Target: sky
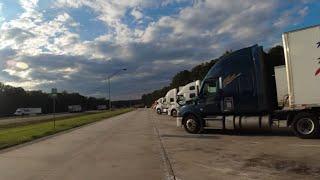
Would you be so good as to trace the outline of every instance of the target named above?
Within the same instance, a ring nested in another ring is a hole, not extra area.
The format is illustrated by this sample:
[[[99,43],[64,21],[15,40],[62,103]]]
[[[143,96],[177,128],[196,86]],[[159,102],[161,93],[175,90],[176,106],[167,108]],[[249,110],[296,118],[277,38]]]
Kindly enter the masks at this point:
[[[143,93],[151,92],[169,84],[172,77],[181,70],[189,69],[201,63],[218,57],[228,50],[235,50],[256,44],[263,45],[265,50],[276,45],[281,45],[281,34],[286,31],[313,25],[320,24],[320,2],[316,0],[169,0],[0,0],[0,82],[17,87],[22,87],[28,90],[42,90],[49,93],[52,87],[59,91],[78,92],[84,95],[98,97],[107,97],[107,76],[125,67],[128,71],[122,71],[111,79],[111,87],[112,99],[122,100],[127,99],[139,99]]]

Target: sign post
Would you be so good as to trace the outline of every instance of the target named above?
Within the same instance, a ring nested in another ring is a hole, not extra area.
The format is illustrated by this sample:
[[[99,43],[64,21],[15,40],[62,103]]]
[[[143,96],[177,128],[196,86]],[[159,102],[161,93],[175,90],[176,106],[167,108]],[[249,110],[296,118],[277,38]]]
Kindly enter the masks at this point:
[[[57,95],[57,89],[56,88],[52,88],[51,93],[53,101],[53,120],[54,130],[56,125],[55,119],[55,115],[56,109],[55,105],[56,107],[56,102],[55,102]]]

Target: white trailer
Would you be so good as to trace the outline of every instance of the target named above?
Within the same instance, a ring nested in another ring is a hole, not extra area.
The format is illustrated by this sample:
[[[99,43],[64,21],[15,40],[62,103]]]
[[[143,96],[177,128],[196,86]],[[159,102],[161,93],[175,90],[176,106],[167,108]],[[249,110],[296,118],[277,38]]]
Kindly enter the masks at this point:
[[[106,110],[107,108],[107,106],[105,105],[98,105],[97,108],[97,110]]]
[[[287,88],[288,100],[288,104],[290,108],[298,109],[310,107],[320,107],[320,39],[320,25],[312,27],[289,32],[283,34],[283,41],[286,63],[286,81],[278,81],[277,87],[282,86]]]
[[[202,81],[199,80],[192,82],[180,88],[179,93],[178,91],[177,97],[175,103],[172,103],[168,109],[168,115],[173,116],[177,116],[179,109],[182,105],[187,104],[193,101],[195,97],[197,97],[199,93],[199,90],[201,82]]]
[[[14,115],[18,116],[27,115],[35,115],[40,114],[42,113],[42,109],[40,108],[19,108],[15,111]]]
[[[71,113],[82,112],[82,108],[81,105],[69,105],[68,107],[68,111]]]

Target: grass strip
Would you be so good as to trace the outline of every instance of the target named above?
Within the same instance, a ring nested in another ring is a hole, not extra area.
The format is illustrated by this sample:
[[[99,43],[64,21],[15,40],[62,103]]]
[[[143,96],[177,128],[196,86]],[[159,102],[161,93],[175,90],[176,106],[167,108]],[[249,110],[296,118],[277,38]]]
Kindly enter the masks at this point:
[[[35,124],[28,125],[8,128],[0,129],[0,149],[2,149],[33,140],[39,138],[57,133],[63,131],[101,120],[122,114],[133,110],[131,107],[126,109],[120,109],[112,111],[107,111],[99,113],[74,117],[69,117],[62,120],[56,121],[56,128],[53,127],[53,122],[43,122]]]
[[[0,124],[0,130],[6,128],[8,128],[22,126],[28,125],[41,123],[44,122],[52,122],[53,116],[51,113],[50,117],[45,116],[44,119],[29,120],[27,121],[13,122],[6,124]],[[77,114],[71,114],[64,116],[56,116],[55,121],[63,120],[71,118],[78,117],[86,115],[101,113],[99,112],[83,112],[85,113]],[[35,116],[35,118],[40,118],[37,116]],[[30,118],[29,116],[28,118]],[[40,117],[41,119],[41,116]]]

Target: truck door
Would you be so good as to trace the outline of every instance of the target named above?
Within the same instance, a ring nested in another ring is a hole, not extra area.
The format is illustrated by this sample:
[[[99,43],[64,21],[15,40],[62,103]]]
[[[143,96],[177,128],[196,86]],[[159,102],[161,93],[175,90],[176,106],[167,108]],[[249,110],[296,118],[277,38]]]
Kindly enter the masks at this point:
[[[200,107],[200,111],[202,111],[203,116],[206,117],[211,116],[215,116],[221,113],[221,97],[219,93],[219,80],[217,79],[211,79],[213,80],[208,80],[204,82],[202,89],[202,103]]]

